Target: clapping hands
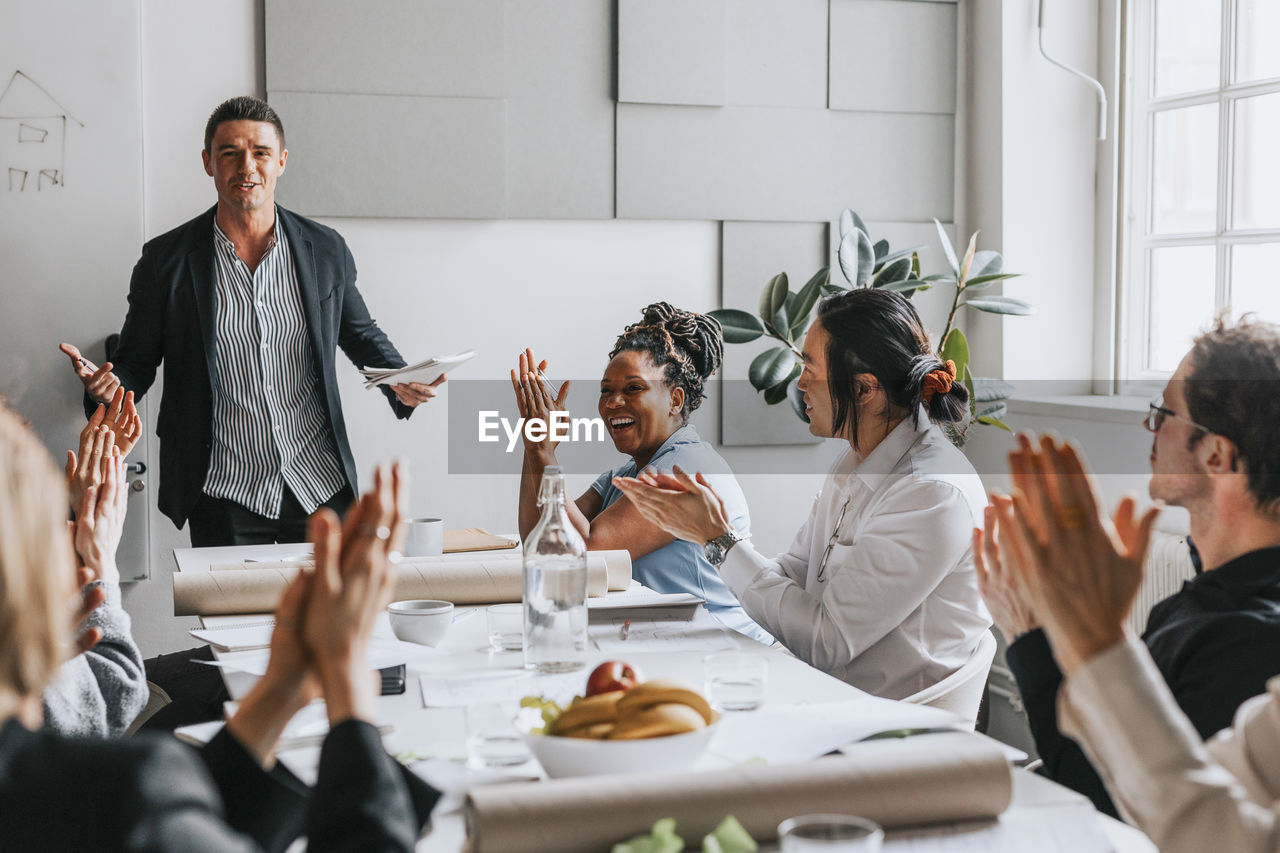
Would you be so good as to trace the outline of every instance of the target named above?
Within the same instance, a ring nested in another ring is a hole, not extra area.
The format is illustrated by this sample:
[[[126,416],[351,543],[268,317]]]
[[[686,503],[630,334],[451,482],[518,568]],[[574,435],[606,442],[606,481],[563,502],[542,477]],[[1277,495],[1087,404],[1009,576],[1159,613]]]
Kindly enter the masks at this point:
[[[1092,481],[1076,448],[1042,436],[1037,449],[1027,436],[1020,436],[1020,449],[1009,456],[1018,488],[1012,498],[997,499],[995,507],[1000,527],[1007,534],[1005,551],[1011,555],[1028,604],[1047,630],[1055,657],[1068,675],[1083,662],[1125,639],[1125,622],[1141,583],[1145,555],[1159,507],[1151,507],[1139,516],[1135,498],[1124,496],[1111,520],[1101,512]]]
[[[564,412],[570,381],[566,380],[554,394],[544,372],[547,367],[547,360],[536,361],[532,349],[527,349],[519,355],[517,369],[511,370],[511,379],[520,416],[525,420],[538,419],[550,426],[552,412]],[[528,430],[524,431],[526,454],[540,454],[548,464],[553,462],[557,441],[552,438],[551,432],[548,428],[546,437],[540,440],[530,440]]]
[[[399,462],[392,466],[379,465],[372,489],[362,495],[341,524],[332,510],[320,509],[309,520],[309,536],[314,544],[315,568],[301,570],[284,593],[277,608],[268,668],[227,726],[239,741],[265,764],[285,724],[299,708],[323,694],[331,726],[352,718],[372,721],[379,684],[367,665],[367,651],[373,628],[391,596],[405,532],[404,519],[408,502],[409,482],[407,466]]]

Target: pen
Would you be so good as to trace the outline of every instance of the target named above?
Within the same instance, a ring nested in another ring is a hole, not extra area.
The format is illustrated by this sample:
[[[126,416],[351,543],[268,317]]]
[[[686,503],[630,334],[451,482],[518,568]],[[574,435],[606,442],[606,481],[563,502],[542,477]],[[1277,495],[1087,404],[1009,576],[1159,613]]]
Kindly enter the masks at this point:
[[[626,619],[620,628],[619,639],[624,641],[628,639],[631,623],[629,619]]]

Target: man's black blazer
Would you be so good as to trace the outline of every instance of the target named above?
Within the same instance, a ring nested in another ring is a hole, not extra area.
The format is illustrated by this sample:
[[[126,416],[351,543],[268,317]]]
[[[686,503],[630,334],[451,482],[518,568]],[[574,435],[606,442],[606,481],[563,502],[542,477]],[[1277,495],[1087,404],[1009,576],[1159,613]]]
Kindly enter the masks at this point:
[[[147,243],[132,273],[126,318],[112,360],[115,376],[139,399],[150,387],[163,360],[165,379],[156,430],[161,442],[159,508],[181,528],[201,493],[209,467],[212,439],[214,368],[215,288],[214,223],[215,207]],[[356,285],[355,263],[342,237],[332,229],[277,206],[279,227],[285,232],[295,266],[324,405],[344,472],[354,494],[358,494],[357,476],[344,421],[335,370],[335,351],[338,346],[358,368],[370,365],[400,367],[406,363],[370,315]],[[382,389],[398,417],[407,419],[414,409],[399,403],[388,388]],[[86,400],[87,412],[94,407]]]

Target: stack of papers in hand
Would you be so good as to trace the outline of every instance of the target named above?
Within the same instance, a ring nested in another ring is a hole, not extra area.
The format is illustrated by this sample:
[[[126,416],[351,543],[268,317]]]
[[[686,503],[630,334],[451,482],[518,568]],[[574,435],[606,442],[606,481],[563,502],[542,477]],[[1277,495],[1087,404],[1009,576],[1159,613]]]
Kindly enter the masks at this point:
[[[477,355],[473,349],[449,355],[430,358],[419,363],[399,368],[381,367],[367,367],[360,370],[365,379],[365,388],[369,389],[379,385],[416,382],[424,384],[431,384],[444,373],[450,371]]]

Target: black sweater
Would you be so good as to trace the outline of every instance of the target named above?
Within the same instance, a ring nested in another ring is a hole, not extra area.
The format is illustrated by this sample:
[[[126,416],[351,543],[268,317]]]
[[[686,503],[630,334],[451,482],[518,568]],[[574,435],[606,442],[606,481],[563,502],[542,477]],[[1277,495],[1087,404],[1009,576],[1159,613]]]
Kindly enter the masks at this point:
[[[1236,708],[1246,699],[1264,692],[1267,680],[1280,673],[1280,548],[1268,548],[1248,553],[1186,582],[1180,591],[1152,607],[1142,639],[1184,713],[1204,739],[1231,725]],[[1062,679],[1043,631],[1035,630],[1019,637],[1008,649],[1007,662],[1018,683],[1045,775],[1089,797],[1100,811],[1114,816],[1117,812],[1097,774],[1078,745],[1058,731],[1057,698]]]

